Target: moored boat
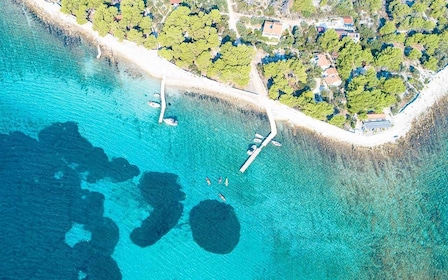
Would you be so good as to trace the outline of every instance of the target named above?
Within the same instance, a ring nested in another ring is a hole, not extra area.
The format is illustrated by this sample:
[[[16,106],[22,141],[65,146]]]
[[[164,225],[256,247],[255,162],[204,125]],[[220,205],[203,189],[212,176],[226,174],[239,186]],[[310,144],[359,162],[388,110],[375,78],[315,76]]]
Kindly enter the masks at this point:
[[[254,138],[253,141],[255,143],[261,143],[262,141],[262,139],[258,138]]]
[[[274,140],[273,140],[271,142],[274,146],[278,146],[279,147],[283,145],[279,142]]]
[[[151,107],[155,108],[159,108],[161,106],[160,103],[152,101],[149,101],[147,104]]]
[[[218,182],[218,184],[221,184],[222,182],[222,177],[219,177]]]
[[[263,135],[256,133],[255,136],[257,138],[263,139],[265,137]]]
[[[206,176],[206,181],[208,185],[211,185],[211,180],[207,177]]]
[[[226,176],[225,182],[225,186],[228,186],[229,185],[229,181],[227,177]]]
[[[250,155],[251,155],[257,150],[257,146],[256,145],[252,145],[247,151],[247,154]]]
[[[172,126],[177,126],[178,122],[175,118],[164,118],[163,120],[165,124]]]
[[[221,200],[225,202],[226,200],[225,196],[221,193],[218,194]]]

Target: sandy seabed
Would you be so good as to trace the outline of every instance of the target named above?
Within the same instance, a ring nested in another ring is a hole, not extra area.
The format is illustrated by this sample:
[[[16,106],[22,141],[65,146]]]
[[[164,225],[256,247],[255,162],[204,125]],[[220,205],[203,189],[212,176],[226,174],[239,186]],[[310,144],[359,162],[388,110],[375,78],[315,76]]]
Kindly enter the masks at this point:
[[[125,58],[155,78],[165,78],[166,85],[169,86],[208,94],[237,103],[243,103],[268,110],[276,121],[285,121],[294,126],[304,128],[335,141],[339,141],[358,146],[369,147],[379,146],[388,143],[393,143],[402,137],[407,135],[414,123],[426,114],[436,102],[448,94],[448,66],[438,72],[420,93],[418,98],[404,110],[393,117],[393,126],[389,129],[370,136],[350,132],[310,117],[277,101],[271,100],[266,96],[234,88],[203,77],[198,76],[179,68],[157,55],[157,50],[148,50],[131,42],[125,40],[121,42],[111,35],[100,37],[97,32],[93,30],[91,23],[80,25],[76,23],[75,17],[61,13],[59,5],[41,0],[23,0],[37,15],[50,23],[59,25],[63,28],[71,29],[81,33],[101,48],[109,50],[115,55]]]

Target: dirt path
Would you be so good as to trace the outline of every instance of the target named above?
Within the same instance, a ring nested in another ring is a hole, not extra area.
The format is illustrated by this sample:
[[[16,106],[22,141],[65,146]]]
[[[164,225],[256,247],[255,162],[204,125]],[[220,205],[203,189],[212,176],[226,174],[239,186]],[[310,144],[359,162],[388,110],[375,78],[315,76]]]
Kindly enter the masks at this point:
[[[234,12],[233,9],[233,4],[232,0],[227,0],[228,11],[229,21],[229,29],[233,29],[236,33],[237,38],[241,37],[240,36],[238,31],[236,27],[236,22],[238,21],[239,17],[236,17]]]

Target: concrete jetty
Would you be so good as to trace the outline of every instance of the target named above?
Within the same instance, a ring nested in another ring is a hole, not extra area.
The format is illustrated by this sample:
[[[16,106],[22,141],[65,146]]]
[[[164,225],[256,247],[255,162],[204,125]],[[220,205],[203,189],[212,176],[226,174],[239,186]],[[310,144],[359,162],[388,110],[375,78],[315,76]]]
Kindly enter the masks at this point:
[[[164,115],[166,108],[165,88],[166,77],[165,76],[165,66],[164,69],[163,76],[162,78],[160,90],[161,106],[161,108],[158,123],[162,123],[163,121]]]
[[[267,136],[262,142],[260,146],[249,156],[241,167],[240,170],[241,173],[244,173],[246,170],[255,159],[260,153],[263,147],[266,147],[273,139],[277,134],[277,129],[274,117],[271,111],[267,105],[265,106],[266,110],[266,111],[270,124],[271,131]]]

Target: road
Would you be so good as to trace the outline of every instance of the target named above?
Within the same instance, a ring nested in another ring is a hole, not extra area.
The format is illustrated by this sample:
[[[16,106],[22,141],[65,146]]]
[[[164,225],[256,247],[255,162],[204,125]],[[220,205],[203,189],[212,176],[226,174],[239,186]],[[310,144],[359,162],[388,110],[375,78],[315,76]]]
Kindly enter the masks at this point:
[[[267,96],[268,94],[267,89],[264,83],[257,70],[256,65],[261,62],[262,55],[259,50],[254,47],[257,52],[251,64],[250,79],[249,85],[245,88],[248,90],[257,94]],[[234,12],[233,7],[234,4],[232,0],[226,0],[228,8],[228,13],[220,13],[229,16],[229,29],[233,29],[235,31],[237,39],[241,37],[236,27],[236,23],[238,22],[241,17],[251,18],[253,16]],[[314,20],[309,20],[301,18],[294,20],[290,19],[286,19],[271,17],[267,17],[272,20],[277,20],[292,27],[296,25],[300,25],[301,22],[305,21],[308,25],[315,24]]]
[[[228,11],[229,21],[229,29],[233,29],[236,33],[237,38],[241,37],[240,36],[238,31],[236,27],[236,24],[239,19],[239,17],[237,18],[233,10],[233,4],[232,0],[227,0]]]

